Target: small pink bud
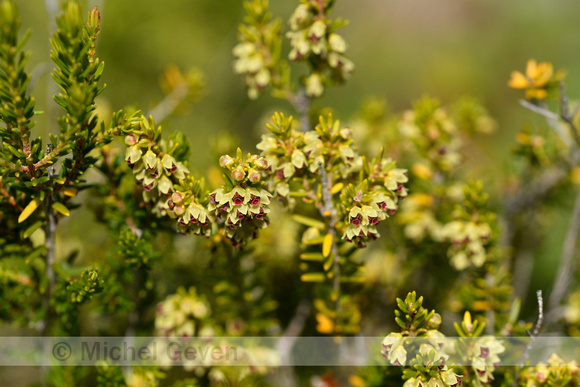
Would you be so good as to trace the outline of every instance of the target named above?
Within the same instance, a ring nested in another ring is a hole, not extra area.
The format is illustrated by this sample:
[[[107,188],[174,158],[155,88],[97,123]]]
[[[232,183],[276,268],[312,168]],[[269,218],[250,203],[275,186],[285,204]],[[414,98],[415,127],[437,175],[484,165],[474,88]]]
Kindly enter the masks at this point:
[[[222,155],[219,160],[219,164],[222,168],[226,168],[230,166],[234,163],[235,159],[228,155]]]
[[[259,157],[255,162],[256,167],[261,170],[266,170],[264,169],[268,168],[268,163],[266,159],[262,157]]]
[[[261,174],[257,171],[254,169],[250,169],[248,173],[248,180],[249,178],[250,182],[255,183],[259,182],[261,179]]]
[[[231,176],[232,174],[232,178],[237,181],[242,181],[245,177],[245,173],[242,167],[240,166],[239,166],[233,170]]]
[[[183,197],[181,193],[179,192],[174,192],[172,195],[171,199],[173,202],[173,203],[178,205],[182,203],[183,201]]]
[[[179,206],[174,207],[174,211],[177,216],[182,216],[185,212],[185,208],[183,206],[177,205]]]
[[[130,134],[125,137],[125,143],[127,146],[131,146],[135,145],[138,141],[138,140],[134,134]]]

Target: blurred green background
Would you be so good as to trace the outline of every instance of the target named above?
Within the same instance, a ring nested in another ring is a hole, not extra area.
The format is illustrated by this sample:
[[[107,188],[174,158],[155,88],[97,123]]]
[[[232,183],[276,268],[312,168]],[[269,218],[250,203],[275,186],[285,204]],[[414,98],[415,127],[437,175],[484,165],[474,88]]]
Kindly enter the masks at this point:
[[[385,96],[394,112],[409,108],[412,100],[426,93],[441,98],[444,104],[466,93],[480,98],[498,122],[497,133],[485,138],[479,137],[467,161],[475,167],[472,177],[494,182],[499,171],[505,170],[514,136],[524,121],[542,122],[518,104],[522,92],[506,87],[512,70],[524,71],[528,58],[553,62],[555,69],[568,69],[567,83],[570,97],[577,98],[580,87],[580,47],[578,22],[580,3],[576,0],[547,1],[543,0],[490,1],[486,0],[414,0],[338,0],[332,15],[349,19],[351,23],[341,31],[350,46],[348,53],[356,65],[356,72],[348,84],[327,90],[322,99],[315,102],[317,107],[331,106],[339,118],[346,122],[357,111],[364,96],[371,95]],[[103,109],[117,110],[127,105],[136,104],[146,112],[163,97],[158,81],[166,66],[173,63],[183,70],[196,66],[206,75],[207,95],[186,115],[173,117],[163,124],[167,131],[181,130],[191,139],[193,149],[192,168],[201,171],[218,162],[211,157],[210,139],[224,130],[239,136],[243,150],[251,151],[264,129],[263,123],[275,109],[291,112],[287,102],[266,96],[256,101],[248,100],[241,78],[233,74],[231,52],[236,42],[237,26],[242,20],[242,0],[96,0],[83,2],[86,11],[96,5],[102,9],[102,30],[97,49],[97,56],[106,63],[104,79],[108,85],[99,102]],[[37,131],[46,138],[47,130],[57,131],[54,125],[55,110],[47,104],[55,90],[49,83],[49,31],[54,29],[53,17],[46,7],[56,0],[17,0],[22,12],[24,27],[34,31],[27,48],[33,52],[29,67],[38,76],[34,86],[38,109],[47,112],[38,119]],[[544,251],[537,255],[533,288],[549,288],[559,255],[567,220],[566,213],[557,213],[546,221],[552,229]],[[68,234],[60,255],[80,246],[82,252],[102,246],[104,236],[97,231],[99,227],[87,225],[87,218],[82,213],[69,220],[65,230],[78,230]],[[273,12],[287,20],[298,1],[270,0]],[[295,76],[305,69],[297,65],[293,70]]]
[[[351,81],[343,87],[330,89],[318,104],[332,106],[340,118],[346,121],[359,106],[362,96],[373,94],[385,96],[395,111],[410,107],[410,101],[428,93],[447,102],[465,93],[480,97],[499,122],[499,129],[488,152],[489,160],[494,160],[506,150],[506,143],[529,115],[516,103],[521,93],[508,89],[506,83],[512,70],[523,70],[528,58],[553,62],[556,68],[567,68],[569,90],[578,90],[580,79],[577,63],[580,51],[579,31],[580,2],[572,0],[549,2],[542,0],[491,1],[487,0],[443,0],[435,2],[427,0],[404,1],[394,0],[338,0],[333,15],[348,19],[352,23],[341,31],[350,46],[348,53],[357,66]],[[106,64],[104,80],[109,85],[101,100],[114,109],[136,103],[146,112],[162,95],[157,81],[166,65],[175,64],[182,69],[197,67],[205,73],[209,93],[187,116],[175,118],[165,125],[169,128],[184,131],[192,138],[196,159],[193,164],[202,167],[210,164],[207,137],[219,131],[226,130],[240,135],[246,148],[252,148],[261,129],[259,120],[272,110],[289,107],[286,103],[267,96],[256,102],[248,101],[241,79],[232,72],[232,49],[236,42],[237,25],[242,17],[242,0],[141,0],[137,1],[95,0],[86,2],[86,10],[97,4],[102,10],[102,28],[97,54]],[[49,60],[48,30],[53,27],[45,7],[52,0],[19,0],[25,27],[34,30],[28,48],[33,51],[30,68]],[[286,20],[298,1],[271,0],[271,9]],[[38,98],[38,107],[46,111],[46,99]],[[36,88],[42,89],[48,77],[44,75]],[[302,68],[297,67],[293,73],[299,74]]]

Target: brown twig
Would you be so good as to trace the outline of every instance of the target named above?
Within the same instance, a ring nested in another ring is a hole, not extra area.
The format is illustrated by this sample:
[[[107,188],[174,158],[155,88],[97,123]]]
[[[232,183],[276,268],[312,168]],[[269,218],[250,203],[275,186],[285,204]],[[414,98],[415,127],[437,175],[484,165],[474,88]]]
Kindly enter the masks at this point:
[[[573,210],[564,243],[557,274],[555,278],[553,287],[548,304],[548,317],[551,322],[558,317],[552,311],[557,308],[567,292],[576,268],[575,256],[578,237],[580,230],[580,189],[576,197]]]
[[[543,322],[544,315],[543,310],[543,302],[542,291],[538,289],[537,293],[538,311],[538,319],[536,323],[533,331],[529,334],[530,340],[523,354],[512,384],[512,387],[517,387],[521,371],[524,367],[525,363],[529,357],[532,348],[536,337],[538,336],[541,330]]]

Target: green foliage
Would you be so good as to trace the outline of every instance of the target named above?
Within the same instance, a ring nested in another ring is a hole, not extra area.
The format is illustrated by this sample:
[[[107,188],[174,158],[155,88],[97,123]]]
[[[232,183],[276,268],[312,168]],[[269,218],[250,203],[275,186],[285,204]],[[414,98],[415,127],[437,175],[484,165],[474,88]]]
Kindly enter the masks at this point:
[[[97,383],[98,387],[103,386],[123,387],[127,386],[124,377],[122,368],[118,366],[114,366],[105,363],[97,365]]]
[[[90,300],[97,294],[103,291],[103,279],[99,278],[98,270],[94,269],[86,269],[81,274],[80,279],[64,280],[58,283],[54,290],[52,301],[55,312],[59,318],[63,330],[70,334],[78,333],[79,329],[78,322],[78,307]]]
[[[120,259],[124,261],[128,266],[140,268],[143,267],[147,268],[151,266],[151,261],[156,259],[157,255],[153,250],[151,244],[136,235],[132,230],[126,228],[121,230],[118,242],[118,251],[117,253]]]
[[[19,39],[20,20],[15,2],[2,0],[0,6],[0,319],[45,334],[189,337],[284,335],[375,335],[384,329],[392,331],[383,339],[381,352],[389,367],[366,368],[350,380],[353,385],[451,386],[530,385],[558,386],[578,384],[578,364],[552,356],[547,364],[499,367],[506,350],[502,337],[524,335],[533,326],[521,320],[527,311],[513,287],[526,281],[520,269],[522,256],[542,244],[537,236],[547,204],[563,210],[567,197],[580,184],[578,108],[571,109],[564,87],[564,74],[549,63],[529,62],[525,73],[513,72],[509,86],[526,91],[523,105],[547,118],[553,133],[527,125],[516,138],[514,173],[508,189],[498,192],[486,178],[472,182],[467,162],[472,140],[493,131],[497,125],[477,99],[465,96],[448,105],[426,95],[402,113],[392,112],[384,99],[368,98],[357,116],[347,123],[329,108],[312,109],[313,99],[322,97],[326,88],[345,83],[355,70],[339,32],[348,22],[330,16],[335,0],[301,0],[286,23],[272,14],[267,0],[244,1],[233,70],[242,76],[251,100],[268,91],[292,105],[292,113],[274,112],[254,152],[245,153],[230,136],[216,140],[218,165],[202,173],[195,170],[199,156],[189,165],[193,147],[182,132],[164,130],[158,125],[205,94],[204,76],[195,70],[182,74],[175,66],[167,66],[160,84],[165,97],[148,115],[133,106],[111,113],[97,105],[105,65],[97,56],[101,14],[95,7],[85,21],[78,1],[64,2],[56,19],[56,30],[51,40],[52,77],[59,89],[54,101],[62,110],[57,135],[51,133],[46,144],[33,132],[35,108],[23,39]],[[98,385],[158,385],[165,378],[176,386],[227,385],[265,385],[278,382],[269,366],[226,367],[185,363],[182,368],[126,368],[101,363],[90,376],[85,369],[52,368],[46,382],[56,385],[85,384],[94,376]],[[577,269],[574,260],[580,210],[574,211],[562,255],[562,262],[546,314],[565,309],[569,333],[578,332],[578,294],[569,288]],[[94,238],[99,248],[87,255],[55,246],[71,238],[58,223],[67,216],[72,224],[85,201],[99,224],[87,227],[83,248]],[[446,345],[442,315],[426,308],[417,292],[428,293],[447,320],[462,314],[464,320],[454,323],[455,346]],[[270,349],[247,348],[249,356],[273,358]],[[394,321],[383,321],[384,311],[394,309]],[[558,113],[552,111],[554,99],[559,99]],[[404,299],[395,296],[414,288]],[[462,365],[450,364],[452,354]],[[321,379],[334,384],[333,376]]]
[[[430,311],[422,307],[423,297],[416,298],[416,293],[413,292],[408,294],[404,301],[398,298],[397,299],[398,310],[395,310],[395,320],[399,326],[403,329],[403,335],[408,335],[413,337],[417,336],[421,336],[427,333],[427,328],[430,327],[431,329],[435,328],[439,325],[441,318],[440,316],[436,316],[434,310]]]

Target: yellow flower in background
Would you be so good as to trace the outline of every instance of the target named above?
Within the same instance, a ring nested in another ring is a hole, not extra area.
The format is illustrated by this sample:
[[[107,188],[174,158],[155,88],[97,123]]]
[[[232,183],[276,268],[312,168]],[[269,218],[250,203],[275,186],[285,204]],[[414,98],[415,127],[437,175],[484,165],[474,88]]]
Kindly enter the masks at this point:
[[[515,89],[526,89],[526,99],[546,99],[548,95],[548,88],[565,78],[565,72],[561,70],[555,73],[554,72],[552,63],[544,62],[537,63],[535,59],[530,59],[527,64],[525,75],[518,71],[512,72],[510,80],[508,82],[508,86]]]

